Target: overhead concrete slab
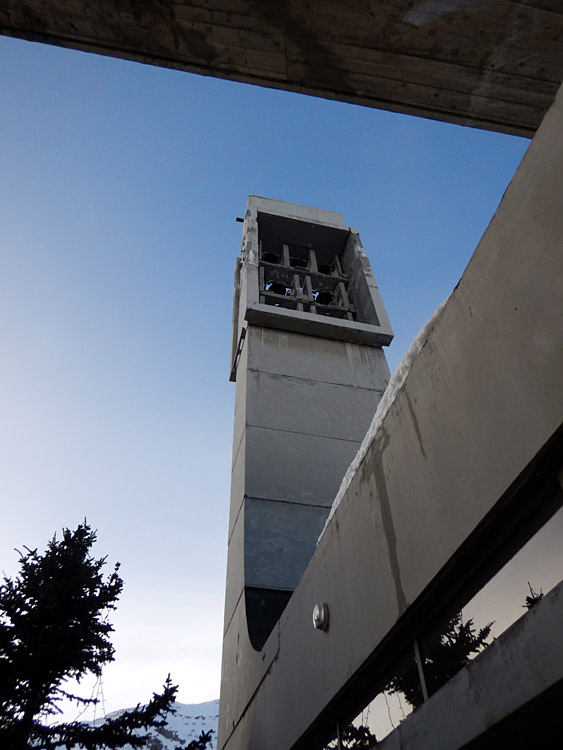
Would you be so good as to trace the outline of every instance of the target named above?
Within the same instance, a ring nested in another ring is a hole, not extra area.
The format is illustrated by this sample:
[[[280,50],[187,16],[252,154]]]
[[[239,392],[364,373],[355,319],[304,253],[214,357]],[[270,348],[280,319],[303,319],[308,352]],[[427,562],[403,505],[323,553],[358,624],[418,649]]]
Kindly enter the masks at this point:
[[[0,32],[7,35],[198,73],[505,132],[530,136],[537,129],[563,78],[563,19],[561,3],[556,0],[525,1],[457,0],[339,0],[317,3],[286,0],[282,3],[263,0],[151,0],[110,3],[94,0],[82,4],[68,0],[5,0],[0,6]]]

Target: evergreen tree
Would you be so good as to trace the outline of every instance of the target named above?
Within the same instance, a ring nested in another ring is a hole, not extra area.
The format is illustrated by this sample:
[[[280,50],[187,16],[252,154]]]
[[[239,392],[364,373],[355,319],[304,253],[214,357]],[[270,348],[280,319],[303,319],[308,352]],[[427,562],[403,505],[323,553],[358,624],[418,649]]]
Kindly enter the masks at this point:
[[[493,623],[489,623],[478,631],[475,631],[473,618],[463,622],[461,613],[457,613],[447,623],[444,631],[438,639],[426,649],[423,659],[423,667],[426,684],[429,694],[433,693],[471,660],[471,655],[478,653],[487,645]],[[409,704],[414,708],[418,707],[424,701],[417,667],[414,663],[405,673],[392,679],[385,689],[391,693],[402,693]]]
[[[114,609],[123,587],[118,564],[106,579],[102,572],[107,558],[94,559],[89,552],[97,535],[85,522],[74,531],[64,529],[60,542],[54,537],[43,554],[27,548],[20,555],[20,573],[14,579],[4,576],[0,591],[0,747],[12,750],[50,750],[57,747],[95,749],[104,747],[114,749],[127,744],[140,748],[146,740],[133,731],[163,726],[174,701],[177,688],[168,677],[161,693],[155,694],[148,704],[125,712],[96,726],[73,722],[47,725],[44,720],[61,713],[59,706],[61,699],[68,698],[80,705],[97,704],[97,698],[78,696],[65,688],[69,680],[79,681],[90,673],[100,678],[103,666],[113,660],[115,652],[108,635],[114,630],[107,618],[110,611]],[[206,740],[201,738],[187,747],[200,750],[208,745]]]
[[[476,655],[488,645],[493,622],[489,623],[476,632],[472,618],[464,622],[460,611],[448,620],[444,631],[434,643],[429,646],[423,658],[425,679],[430,695],[471,661],[472,655]],[[401,675],[393,678],[385,687],[386,692],[403,694],[406,700],[415,709],[424,702],[417,665],[413,663],[411,667]],[[364,726],[347,725],[342,729],[341,736],[342,748],[373,748],[377,746],[375,736]],[[528,610],[534,607],[543,597],[543,591],[536,592],[528,581],[529,594],[526,598],[523,607]],[[326,750],[334,750],[339,745],[336,739],[327,744]]]
[[[352,724],[348,724],[341,728],[341,747],[345,750],[353,749],[362,750],[368,750],[376,747],[376,737],[370,732],[368,728],[362,725],[356,726]],[[326,750],[338,750],[338,740],[334,739],[328,745]]]

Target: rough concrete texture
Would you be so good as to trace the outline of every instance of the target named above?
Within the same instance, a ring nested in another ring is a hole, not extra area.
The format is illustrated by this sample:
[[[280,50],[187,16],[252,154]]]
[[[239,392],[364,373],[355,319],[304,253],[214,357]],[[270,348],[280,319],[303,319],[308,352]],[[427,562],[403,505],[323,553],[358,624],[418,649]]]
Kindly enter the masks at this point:
[[[343,345],[330,340],[298,334],[274,331],[266,328],[259,328],[254,335],[260,338],[260,345],[253,348],[248,355],[247,369],[312,380],[320,384],[352,385],[358,388],[377,390],[387,385],[389,378],[389,370],[383,350],[369,348],[355,344],[347,343]]]
[[[246,468],[246,426],[280,430],[274,440],[278,445],[278,453],[265,463],[254,462],[254,477],[272,482],[272,473],[282,481],[287,471],[295,472],[301,465],[301,477],[291,488],[286,488],[284,497],[295,502],[312,502],[326,506],[332,500],[343,466],[356,451],[389,378],[389,371],[384,352],[380,349],[263,328],[253,328],[251,337],[243,348],[237,371],[233,448],[232,503],[238,498],[238,507],[231,506],[229,536],[243,500]],[[327,453],[318,455],[326,469],[310,482],[310,451],[301,451],[296,461],[294,437],[297,441],[319,444],[315,437],[331,438],[326,445]],[[273,379],[278,386],[277,401],[272,402],[267,385],[265,393],[253,388],[251,393],[257,395],[247,400],[247,381],[249,377],[254,381],[271,383]],[[264,494],[263,480],[258,490],[255,485],[249,495],[279,500],[279,493]],[[249,430],[261,454],[271,449],[260,443],[260,430]],[[287,399],[279,386],[280,381],[288,386]],[[352,411],[342,408],[343,401],[351,405]],[[282,406],[273,410],[271,404],[281,402]],[[353,441],[352,445],[341,444],[341,440]],[[328,462],[336,455],[336,464]]]
[[[310,505],[248,498],[245,505],[245,585],[253,587],[294,590],[311,556],[310,540],[319,536],[326,520],[327,508]]]
[[[240,450],[238,460],[245,461],[245,477],[244,481],[245,495],[273,500],[330,507],[345,470],[358,448],[359,442],[336,439],[327,436],[278,430],[271,430],[247,426],[245,454],[242,458]],[[370,398],[366,406],[366,411],[374,401]]]
[[[314,7],[297,0],[274,3],[261,0],[210,0],[186,3],[182,0],[148,0],[115,4],[92,0],[85,4],[66,0],[4,0],[0,8],[0,32],[9,35],[169,67],[454,122],[531,136],[554,97],[563,76],[563,26],[561,4],[555,0],[507,2],[436,0],[363,0],[316,3]]]
[[[342,215],[338,212],[297,204],[288,203],[284,201],[254,195],[249,197],[246,209],[246,217],[252,212],[260,212],[274,218],[287,218],[296,221],[319,225],[319,229],[333,229],[347,231],[348,227],[344,220]]]
[[[370,413],[374,413],[384,390],[362,389],[356,386],[320,382],[309,378],[300,378],[251,370],[248,374],[248,388],[254,391],[256,397],[247,403],[247,426],[348,440],[357,442],[362,440],[369,425]]]
[[[238,603],[244,591],[244,516],[243,508],[244,498],[240,504],[236,518],[232,522],[232,528],[229,537],[227,557],[227,565],[225,599],[224,622],[224,634],[228,628]]]
[[[279,623],[275,626],[262,651],[256,651],[251,645],[248,634],[245,596],[241,590],[234,612],[224,635],[223,646],[223,655],[228,654],[230,658],[222,658],[221,679],[220,718],[222,730],[228,734],[235,728],[248,702],[248,696],[254,694],[279,653]],[[247,745],[248,749],[261,746]]]
[[[563,315],[563,217],[559,200],[563,189],[563,90],[546,116],[462,278],[443,309],[314,554],[264,651],[278,653],[264,677],[244,651],[237,651],[239,676],[233,677],[233,665],[226,668],[223,694],[230,695],[232,685],[250,690],[228,701],[220,718],[219,747],[232,750],[306,747],[308,732],[332,721],[356,685],[351,680],[369,659],[378,657],[380,645],[393,639],[399,623],[413,615],[429,590],[438,591],[443,571],[463,577],[462,554],[481,555],[479,530],[494,527],[498,505],[509,512],[512,494],[545,449],[563,430]],[[314,630],[310,621],[313,605],[320,601],[329,603],[331,621],[327,633]],[[512,693],[498,675],[497,690],[509,698]]]

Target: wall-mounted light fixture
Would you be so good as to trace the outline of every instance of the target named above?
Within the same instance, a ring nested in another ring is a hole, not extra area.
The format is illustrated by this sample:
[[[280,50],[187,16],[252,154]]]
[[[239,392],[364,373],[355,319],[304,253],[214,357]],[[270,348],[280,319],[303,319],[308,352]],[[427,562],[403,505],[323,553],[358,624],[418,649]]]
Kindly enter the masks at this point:
[[[327,631],[329,624],[329,611],[327,603],[318,603],[314,605],[313,614],[313,624],[315,628],[320,630]]]

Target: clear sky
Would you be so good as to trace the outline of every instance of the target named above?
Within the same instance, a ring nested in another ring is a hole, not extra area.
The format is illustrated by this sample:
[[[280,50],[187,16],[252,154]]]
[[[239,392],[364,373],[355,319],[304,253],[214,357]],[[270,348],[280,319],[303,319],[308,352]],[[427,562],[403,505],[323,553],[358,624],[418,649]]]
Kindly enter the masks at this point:
[[[0,530],[0,569],[11,575],[17,569],[15,547],[43,547],[56,531],[87,520],[99,532],[96,554],[121,563],[126,588],[114,617],[116,660],[103,677],[106,709],[112,710],[145,701],[171,671],[183,703],[218,698],[229,492],[234,385],[228,382],[233,270],[240,247],[240,223],[249,193],[341,212],[347,224],[360,230],[396,336],[388,354],[392,371],[425,319],[456,284],[528,145],[523,139],[172,71],[0,37],[0,483],[3,508]]]

